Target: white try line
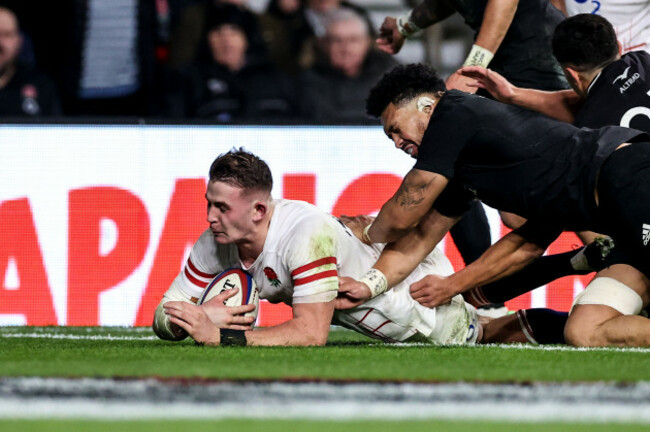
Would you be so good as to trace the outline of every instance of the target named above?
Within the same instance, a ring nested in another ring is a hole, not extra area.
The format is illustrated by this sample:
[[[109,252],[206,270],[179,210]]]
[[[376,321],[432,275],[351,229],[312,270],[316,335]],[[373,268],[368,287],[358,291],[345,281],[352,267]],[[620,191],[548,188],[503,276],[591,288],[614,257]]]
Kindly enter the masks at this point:
[[[155,340],[159,339],[155,335],[147,336],[116,336],[108,334],[106,335],[82,335],[76,334],[54,333],[0,333],[0,337],[9,338],[57,339],[80,340],[105,340],[109,341],[120,340]]]
[[[514,343],[516,344],[499,344],[477,345],[476,348],[496,348],[520,350],[563,351],[588,352],[593,351],[633,353],[650,353],[650,347],[575,347],[564,345],[538,345]],[[129,340],[159,340],[155,335],[132,336],[130,335],[118,336],[109,334],[101,335],[84,335],[69,333],[49,332],[34,332],[30,333],[12,332],[4,332],[0,329],[0,338],[32,338],[82,340],[105,340],[109,341],[120,340],[128,341]],[[428,344],[418,343],[399,343],[386,345],[390,347],[415,347],[432,346]],[[146,332],[151,331],[146,328]],[[145,332],[140,329],[139,332]]]

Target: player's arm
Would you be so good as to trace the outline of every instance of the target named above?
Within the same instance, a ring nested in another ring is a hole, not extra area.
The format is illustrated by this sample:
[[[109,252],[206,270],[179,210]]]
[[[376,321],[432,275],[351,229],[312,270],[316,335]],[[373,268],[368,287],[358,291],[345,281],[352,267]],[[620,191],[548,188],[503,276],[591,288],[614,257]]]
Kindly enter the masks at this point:
[[[392,287],[404,280],[433,250],[446,234],[461,217],[448,217],[431,208],[417,227],[400,239],[392,243],[387,244],[373,268],[380,270],[386,277],[388,287]]]
[[[487,67],[490,62],[499,48],[511,24],[518,6],[519,0],[488,0],[485,9],[483,19],[474,44],[463,65],[464,66],[478,66]],[[447,79],[446,83],[447,89],[456,89],[473,93],[477,90],[469,85],[469,79],[457,71]]]
[[[482,22],[475,41],[475,44],[486,50],[490,51],[492,54],[496,53],[509,29],[518,6],[519,0],[488,0],[486,6]]]
[[[548,245],[561,231],[553,232],[543,241],[529,240],[519,233],[529,230],[531,224],[527,223],[528,227],[510,232],[489,248],[480,258],[461,270],[447,277],[442,277],[430,275],[411,285],[411,296],[423,305],[429,307],[434,307],[447,302],[455,295],[476,287],[492,282],[514,273],[524,267],[543,254],[546,247],[539,244]]]
[[[292,306],[293,314],[292,319],[275,326],[258,328],[254,330],[246,332],[247,345],[291,345],[296,346],[325,345],[327,340],[334,310],[334,301],[329,302],[309,303],[297,303]]]
[[[400,51],[406,39],[421,30],[427,27],[443,20],[455,13],[455,9],[445,0],[426,0],[404,15],[397,18],[391,17],[386,17],[380,28],[379,37],[376,41],[378,48],[390,54],[395,54]]]
[[[391,288],[406,278],[434,248],[460,217],[448,217],[431,208],[415,229],[411,230],[404,236],[395,242],[386,245],[374,266],[358,281],[351,278],[340,278],[339,294],[336,300],[336,309],[349,309],[357,306]]]
[[[414,168],[406,175],[397,191],[383,206],[375,220],[365,232],[366,242],[385,243],[397,241],[418,225],[423,217],[429,212],[436,199],[448,184],[448,179],[440,174],[419,170]]]
[[[266,327],[245,331],[238,327],[231,327],[224,330],[224,326],[219,326],[213,322],[213,315],[203,307],[176,302],[166,303],[165,309],[169,316],[170,322],[188,333],[197,343],[214,346],[224,345],[295,346],[324,345],[327,339],[334,309],[334,300],[328,302],[306,303],[293,304],[293,319],[275,326]],[[214,301],[216,298],[202,306]]]
[[[478,66],[462,67],[458,72],[462,75],[475,81],[468,83],[470,87],[482,88],[489,92],[496,100],[506,103],[519,106],[539,112],[553,118],[570,123],[574,122],[576,113],[581,105],[581,97],[573,90],[545,91],[523,88],[515,86],[497,72]]]

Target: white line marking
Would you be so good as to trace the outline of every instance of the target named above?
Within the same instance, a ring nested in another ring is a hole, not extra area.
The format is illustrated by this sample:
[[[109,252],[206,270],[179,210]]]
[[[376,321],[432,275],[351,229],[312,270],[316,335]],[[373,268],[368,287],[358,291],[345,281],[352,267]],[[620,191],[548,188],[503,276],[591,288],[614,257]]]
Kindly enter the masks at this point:
[[[650,353],[650,347],[574,347],[566,345],[544,345],[522,344],[517,343],[513,344],[501,344],[477,345],[476,347],[530,350],[553,351],[572,351],[585,352],[592,351],[615,352]],[[19,332],[5,332],[0,329],[0,338],[4,337],[9,338],[33,338],[83,340],[159,340],[155,335],[131,336],[117,336],[108,334],[104,335],[83,335],[67,333],[60,333],[54,332],[50,333],[42,332],[23,333]],[[397,343],[395,344],[387,344],[387,347],[411,347],[432,346],[428,344],[418,343]],[[145,330],[137,329],[141,333],[148,333],[152,331],[148,328],[143,329]]]
[[[88,335],[66,334],[63,333],[59,334],[37,333],[0,333],[0,337],[13,338],[35,338],[58,339],[83,340],[156,340],[158,339],[155,335],[149,336],[124,336],[102,335]]]

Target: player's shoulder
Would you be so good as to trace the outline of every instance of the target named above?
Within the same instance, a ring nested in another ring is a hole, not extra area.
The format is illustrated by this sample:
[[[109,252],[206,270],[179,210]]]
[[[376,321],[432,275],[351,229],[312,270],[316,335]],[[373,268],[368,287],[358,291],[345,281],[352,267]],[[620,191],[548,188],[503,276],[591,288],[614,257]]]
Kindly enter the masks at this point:
[[[273,218],[291,221],[293,223],[300,221],[301,222],[314,218],[324,218],[328,216],[327,214],[314,205],[305,201],[284,199],[278,199],[273,202],[275,206]]]
[[[271,223],[270,234],[287,237],[292,233],[296,235],[304,234],[324,224],[329,224],[333,223],[333,217],[312,204],[302,201],[281,199],[275,201],[275,208]]]
[[[264,247],[266,253],[277,254],[286,257],[297,258],[314,255],[316,249],[326,251],[328,255],[333,255],[343,231],[334,217],[312,205],[301,201],[280,200],[276,203],[269,230]]]
[[[604,68],[601,74],[604,79],[601,85],[605,85],[609,84],[613,87],[617,88],[623,85],[627,82],[645,78],[650,67],[650,54],[644,51],[633,51],[623,55],[621,58],[611,63]]]

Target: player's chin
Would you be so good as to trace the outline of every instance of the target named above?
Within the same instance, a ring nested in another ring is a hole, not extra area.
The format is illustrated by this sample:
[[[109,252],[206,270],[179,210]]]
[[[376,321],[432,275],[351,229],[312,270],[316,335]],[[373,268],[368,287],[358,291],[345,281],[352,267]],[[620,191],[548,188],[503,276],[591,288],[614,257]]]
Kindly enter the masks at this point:
[[[213,236],[216,243],[221,244],[227,244],[231,243],[228,236],[226,234],[222,233],[214,233]]]

